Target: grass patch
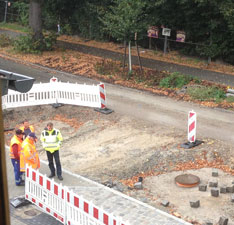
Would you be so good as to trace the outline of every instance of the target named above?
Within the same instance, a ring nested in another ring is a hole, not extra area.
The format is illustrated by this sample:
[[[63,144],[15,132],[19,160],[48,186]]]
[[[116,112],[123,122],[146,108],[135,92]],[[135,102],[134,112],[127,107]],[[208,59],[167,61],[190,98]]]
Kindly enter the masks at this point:
[[[30,28],[21,26],[21,25],[14,23],[7,23],[1,22],[0,24],[0,28],[3,28],[11,30],[18,31],[26,33],[29,33],[30,32]]]
[[[226,99],[227,102],[230,103],[234,103],[234,96],[228,96]]]
[[[161,80],[159,84],[160,87],[169,88],[180,88],[184,86],[185,85],[186,85],[193,80],[195,79],[191,76],[180,74],[179,72],[175,72],[166,77]]]
[[[213,86],[208,87],[204,86],[190,86],[192,87],[188,87],[187,92],[189,94],[191,98],[202,101],[209,101],[220,102],[224,100],[226,98],[225,93],[223,90],[217,87]]]

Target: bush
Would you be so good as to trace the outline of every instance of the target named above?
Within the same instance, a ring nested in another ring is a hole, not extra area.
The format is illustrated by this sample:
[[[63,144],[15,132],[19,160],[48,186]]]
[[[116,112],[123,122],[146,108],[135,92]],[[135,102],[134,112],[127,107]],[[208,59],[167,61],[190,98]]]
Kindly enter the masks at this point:
[[[194,79],[190,76],[184,75],[179,73],[179,72],[175,72],[169,75],[169,76],[162,79],[159,84],[160,87],[171,88],[180,88],[187,84]]]
[[[20,36],[14,43],[14,50],[25,53],[30,53],[37,54],[42,52],[43,51],[48,51],[52,50],[55,43],[56,43],[56,39],[57,37],[55,33],[48,33],[50,34],[46,34],[42,39],[43,40],[35,40],[32,34],[30,34],[26,36]]]
[[[211,100],[217,102],[219,102],[225,99],[226,98],[225,93],[222,89],[215,87],[197,86],[198,87],[190,86],[192,87],[188,87],[187,92],[193,99],[201,100],[202,101]]]
[[[0,47],[6,47],[12,44],[12,39],[8,36],[5,34],[1,34],[0,37]]]

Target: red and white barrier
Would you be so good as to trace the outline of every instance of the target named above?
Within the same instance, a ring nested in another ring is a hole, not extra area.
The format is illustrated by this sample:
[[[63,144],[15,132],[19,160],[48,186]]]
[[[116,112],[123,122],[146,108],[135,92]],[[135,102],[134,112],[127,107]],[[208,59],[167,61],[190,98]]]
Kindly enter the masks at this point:
[[[103,209],[95,205],[91,202],[78,195],[71,190],[61,184],[57,184],[53,179],[49,179],[46,175],[42,175],[39,171],[31,168],[26,165],[25,188],[25,198],[33,203],[39,207],[45,212],[49,214],[64,224],[71,225],[128,225],[122,222],[122,220],[107,212]]]
[[[105,86],[102,82],[101,84],[99,84],[100,95],[101,107],[102,109],[106,108],[106,99]]]
[[[50,83],[46,83],[34,84],[30,91],[26,93],[21,93],[11,90],[9,90],[7,95],[2,96],[2,107],[3,109],[19,107],[28,106],[48,104],[55,104],[59,103],[63,104],[67,104],[92,107],[102,109],[106,108],[106,98],[105,87],[103,83],[101,83],[98,85],[90,85],[82,84],[84,85],[79,84],[59,82],[55,76],[50,79]]]
[[[196,112],[194,112],[193,110],[189,112],[188,115],[188,141],[191,142],[195,142],[196,140],[196,122],[197,124],[196,117]]]
[[[65,193],[64,189],[66,189],[60,184],[58,184],[44,175],[40,174],[38,170],[35,170],[30,167],[26,166],[25,187],[25,198],[30,201],[36,205],[44,211],[63,223],[66,221],[65,216],[66,211],[65,204]]]

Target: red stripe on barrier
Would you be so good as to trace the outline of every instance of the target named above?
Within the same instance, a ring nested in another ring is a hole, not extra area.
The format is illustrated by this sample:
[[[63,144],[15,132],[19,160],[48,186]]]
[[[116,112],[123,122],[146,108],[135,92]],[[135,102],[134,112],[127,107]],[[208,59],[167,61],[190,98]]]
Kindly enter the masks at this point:
[[[54,195],[55,193],[58,197],[58,186],[56,185],[54,185]]]
[[[79,208],[79,198],[75,197],[74,198],[74,205]]]
[[[46,208],[46,211],[50,213],[50,209],[48,208]]]
[[[32,202],[36,203],[36,201],[33,197],[32,200]]]
[[[62,189],[62,199],[64,199],[64,189]]]
[[[89,213],[89,208],[88,203],[84,202],[84,211],[87,213]]]
[[[109,221],[108,218],[109,220],[108,214],[107,216],[104,212],[103,217],[103,222],[105,225],[109,225]]]
[[[29,198],[27,194],[26,195],[27,200]]]
[[[43,204],[41,203],[39,203],[39,205],[42,209],[43,208]]]
[[[104,90],[104,84],[100,84],[100,88],[101,86]]]
[[[93,211],[93,215],[96,219],[100,218],[98,216],[98,208],[97,210],[94,206]]]
[[[27,177],[29,177],[29,168],[27,168]]]
[[[196,114],[191,112],[189,114],[189,118],[190,118]]]
[[[100,92],[100,94],[101,98],[105,100],[105,97],[104,93]]]
[[[42,187],[43,185],[43,177],[41,176],[39,176],[39,183]]]
[[[189,132],[191,132],[195,127],[195,121],[193,121],[189,126]]]
[[[68,221],[68,225],[71,225],[71,223],[72,222]]]
[[[113,219],[113,225],[116,225],[117,224],[115,219],[114,221]]]
[[[101,103],[101,108],[105,108],[105,105]]]
[[[35,181],[36,181],[36,174],[33,170],[32,175],[32,180]]]
[[[59,216],[55,213],[54,212],[54,217],[58,218],[57,217]]]
[[[51,189],[50,185],[51,187],[51,184],[49,180],[47,180],[47,189],[50,190]]]
[[[67,192],[67,201],[70,202],[70,194],[71,193]]]

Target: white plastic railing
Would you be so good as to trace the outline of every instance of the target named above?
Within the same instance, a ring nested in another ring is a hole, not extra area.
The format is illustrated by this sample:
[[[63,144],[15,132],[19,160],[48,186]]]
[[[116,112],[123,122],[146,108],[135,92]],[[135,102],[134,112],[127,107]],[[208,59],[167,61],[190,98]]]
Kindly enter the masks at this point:
[[[103,104],[103,98],[102,100],[103,94],[99,91],[103,90],[104,84],[94,85],[86,85],[58,82],[52,82],[46,83],[34,84],[30,91],[26,93],[21,93],[11,90],[8,91],[8,94],[2,97],[2,107],[3,109],[19,107],[26,106],[30,106],[48,104],[53,104],[57,103],[84,106],[100,108],[105,108],[106,103]]]
[[[80,196],[61,184],[57,184],[54,180],[49,179],[46,175],[42,175],[38,170],[34,170],[26,164],[25,189],[25,198],[27,199],[39,207],[44,211],[52,216],[64,224],[73,225],[128,225],[122,221],[122,219],[118,218],[113,215],[108,213],[103,209],[94,205],[93,203],[86,200],[81,196]]]

